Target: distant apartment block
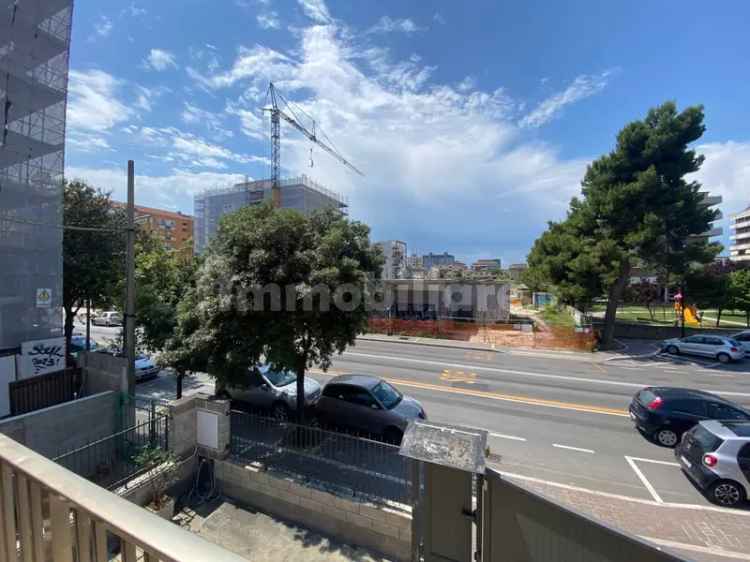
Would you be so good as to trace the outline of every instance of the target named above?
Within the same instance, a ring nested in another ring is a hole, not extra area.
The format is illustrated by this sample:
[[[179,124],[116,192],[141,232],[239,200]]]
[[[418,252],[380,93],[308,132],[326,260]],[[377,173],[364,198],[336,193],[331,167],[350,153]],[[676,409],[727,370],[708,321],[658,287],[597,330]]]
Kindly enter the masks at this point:
[[[142,206],[135,206],[136,221],[139,226],[152,232],[162,240],[167,248],[192,254],[193,250],[193,236],[194,220],[192,216],[177,212]],[[112,203],[119,207],[125,207],[125,203],[117,202]]]
[[[518,263],[509,265],[508,272],[510,277],[512,281],[517,282],[521,282],[523,274],[528,268],[528,265],[525,263]]]
[[[716,207],[721,204],[723,200],[721,196],[716,195],[712,195],[708,192],[703,192],[699,193],[704,197],[702,202],[705,207],[711,208]],[[708,231],[702,234],[692,237],[692,239],[704,239],[709,240],[713,238],[721,236],[724,230],[720,227],[716,227],[714,221]],[[716,220],[717,221],[723,218],[721,211],[719,210]]]
[[[438,254],[430,253],[422,256],[422,265],[424,269],[428,271],[434,267],[449,266],[454,264],[456,260],[454,255],[448,254],[447,252],[442,254]]]
[[[731,243],[730,250],[730,259],[734,262],[750,262],[750,205],[745,210],[732,216],[732,224],[731,228],[733,232],[730,236]]]
[[[402,279],[407,277],[407,247],[405,242],[394,240],[376,242],[374,245],[381,250],[384,260],[382,271],[382,280]]]
[[[194,199],[194,247],[197,254],[202,253],[217,230],[222,217],[243,207],[272,201],[272,180],[259,180],[239,183],[230,187],[208,190],[196,195]],[[343,196],[325,188],[305,175],[293,178],[282,179],[280,183],[281,207],[298,210],[306,215],[318,210],[327,208],[338,209],[344,214],[348,206]]]
[[[482,271],[495,271],[501,269],[501,259],[498,258],[494,259],[480,259],[476,261],[472,264],[472,270],[479,272]]]
[[[0,182],[0,371],[0,417],[7,415],[8,381],[61,370],[64,366],[64,342],[62,338],[62,299],[63,277],[62,241],[63,183],[64,155],[72,6],[72,0],[22,1],[5,0],[0,11]]]

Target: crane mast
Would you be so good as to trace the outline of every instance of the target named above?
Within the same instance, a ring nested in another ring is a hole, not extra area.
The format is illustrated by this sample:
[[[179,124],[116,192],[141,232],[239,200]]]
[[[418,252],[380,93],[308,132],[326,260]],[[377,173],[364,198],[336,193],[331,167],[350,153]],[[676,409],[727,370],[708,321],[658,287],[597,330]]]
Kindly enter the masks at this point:
[[[296,116],[291,116],[279,107],[279,101],[294,115],[288,103],[271,82],[268,91],[267,98],[270,102],[270,107],[263,108],[270,113],[271,121],[271,140],[272,150],[271,165],[272,199],[273,206],[277,208],[281,206],[280,177],[280,159],[281,123],[282,119],[293,127],[309,140],[324,150],[349,169],[362,176],[364,175],[360,170],[347,160],[334,148],[321,140],[317,134],[314,119],[312,123],[312,131],[299,122]]]

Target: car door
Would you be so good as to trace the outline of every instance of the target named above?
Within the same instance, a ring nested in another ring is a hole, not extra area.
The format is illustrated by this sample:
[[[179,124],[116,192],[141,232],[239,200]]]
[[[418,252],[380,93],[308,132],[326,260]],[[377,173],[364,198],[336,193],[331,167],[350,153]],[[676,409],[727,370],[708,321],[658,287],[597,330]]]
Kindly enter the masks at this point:
[[[680,351],[684,353],[695,354],[700,354],[703,341],[703,336],[690,336],[681,340],[679,345]]]
[[[740,469],[744,475],[749,485],[750,483],[750,443],[747,443],[742,447],[738,453],[738,464]]]
[[[670,404],[670,413],[668,417],[671,427],[679,434],[683,433],[693,427],[702,420],[708,419],[707,414],[708,414],[706,404],[702,399],[686,399],[676,400]]]
[[[743,333],[733,338],[741,345],[746,352],[750,353],[750,333]]]
[[[318,414],[321,422],[330,427],[338,428],[359,429],[357,428],[359,410],[352,401],[351,396],[354,391],[352,386],[343,384],[328,384],[325,388],[319,401],[317,407]]]
[[[250,371],[246,380],[246,385],[234,387],[231,388],[230,393],[233,399],[247,404],[255,408],[266,409],[271,407],[272,395],[270,389],[257,371]]]
[[[366,434],[381,434],[383,429],[382,420],[380,415],[382,409],[367,388],[352,386],[347,389],[345,400],[348,404],[348,426]]]
[[[720,338],[713,336],[704,336],[704,354],[709,357],[715,358],[726,344],[724,340]]]

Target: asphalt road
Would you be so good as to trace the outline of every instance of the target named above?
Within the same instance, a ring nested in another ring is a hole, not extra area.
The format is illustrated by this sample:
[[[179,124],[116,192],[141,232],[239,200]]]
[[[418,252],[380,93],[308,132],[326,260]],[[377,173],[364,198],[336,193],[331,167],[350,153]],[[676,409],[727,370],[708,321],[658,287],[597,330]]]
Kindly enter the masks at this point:
[[[630,497],[683,504],[710,505],[679,470],[671,451],[651,443],[635,430],[626,410],[634,393],[644,386],[683,386],[711,391],[750,407],[750,361],[724,366],[708,360],[655,356],[635,358],[622,357],[607,361],[600,355],[513,351],[472,351],[414,344],[359,340],[357,344],[335,360],[327,373],[316,370],[310,374],[324,384],[335,374],[354,372],[386,377],[405,393],[421,400],[431,420],[483,428],[490,432],[491,463],[500,470],[514,475]],[[157,380],[139,385],[138,395],[172,399],[173,378],[164,375]],[[186,381],[185,392],[210,391],[213,386],[209,378],[201,376]],[[95,327],[91,335],[99,342],[116,336],[118,328]]]

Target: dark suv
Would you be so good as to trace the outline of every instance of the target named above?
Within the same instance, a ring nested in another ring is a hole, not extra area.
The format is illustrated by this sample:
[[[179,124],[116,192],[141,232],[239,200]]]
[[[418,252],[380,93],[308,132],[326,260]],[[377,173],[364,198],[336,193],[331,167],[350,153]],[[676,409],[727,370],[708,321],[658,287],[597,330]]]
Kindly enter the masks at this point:
[[[738,405],[715,395],[702,391],[684,388],[664,387],[647,387],[635,394],[629,409],[631,418],[639,430],[660,445],[667,447],[674,447],[679,443],[683,433],[689,430],[702,420],[727,420],[750,421],[750,413]]]

